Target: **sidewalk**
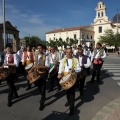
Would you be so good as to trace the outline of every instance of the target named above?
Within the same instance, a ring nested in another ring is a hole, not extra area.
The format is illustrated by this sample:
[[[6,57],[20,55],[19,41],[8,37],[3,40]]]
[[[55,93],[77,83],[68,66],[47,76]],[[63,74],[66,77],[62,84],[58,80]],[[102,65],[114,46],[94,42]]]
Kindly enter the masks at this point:
[[[120,120],[120,97],[116,99],[106,105],[98,112],[97,113],[92,119],[93,120]]]

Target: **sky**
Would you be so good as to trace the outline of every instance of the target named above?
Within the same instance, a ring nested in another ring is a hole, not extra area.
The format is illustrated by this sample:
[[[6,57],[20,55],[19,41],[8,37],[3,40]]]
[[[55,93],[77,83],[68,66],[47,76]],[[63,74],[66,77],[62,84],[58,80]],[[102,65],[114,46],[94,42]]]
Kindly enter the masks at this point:
[[[5,17],[6,21],[10,21],[10,22],[13,26],[17,26],[17,29],[20,31],[19,36],[21,39],[25,37],[23,36],[37,36],[41,38],[43,40],[45,40],[45,33],[55,29],[62,28],[72,27],[77,26],[89,25],[94,22],[93,21],[96,15],[95,7],[96,8],[98,3],[100,0],[5,0]],[[106,15],[108,16],[109,20],[117,13],[117,8],[119,13],[120,13],[120,0],[101,0],[102,1],[104,2],[107,8],[106,11]],[[0,23],[4,22],[3,21],[3,19],[2,10],[3,12],[2,3],[3,5],[2,0],[0,0]]]

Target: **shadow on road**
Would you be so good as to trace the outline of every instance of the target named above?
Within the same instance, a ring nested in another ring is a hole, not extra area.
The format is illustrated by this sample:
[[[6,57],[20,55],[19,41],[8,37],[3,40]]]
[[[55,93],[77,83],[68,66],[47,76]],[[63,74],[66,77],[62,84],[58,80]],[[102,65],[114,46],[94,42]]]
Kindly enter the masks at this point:
[[[75,110],[77,110],[80,106],[86,102],[90,102],[94,100],[94,95],[98,94],[100,91],[100,89],[98,83],[94,82],[96,83],[92,83],[90,81],[86,82],[86,83],[84,91],[84,96],[80,97],[80,96],[74,100],[76,100],[76,101],[80,100],[80,102],[75,106]]]
[[[53,103],[62,97],[66,95],[64,90],[63,90],[59,92],[54,94],[54,95],[51,96],[46,98],[47,101],[49,99],[53,97],[56,98],[51,101],[49,100],[51,102],[46,103],[45,106],[47,106]]]
[[[53,111],[52,113],[45,118],[41,119],[44,120],[80,120],[80,119],[79,115],[80,111],[77,111],[73,116],[69,116],[67,113],[63,112],[61,112]]]

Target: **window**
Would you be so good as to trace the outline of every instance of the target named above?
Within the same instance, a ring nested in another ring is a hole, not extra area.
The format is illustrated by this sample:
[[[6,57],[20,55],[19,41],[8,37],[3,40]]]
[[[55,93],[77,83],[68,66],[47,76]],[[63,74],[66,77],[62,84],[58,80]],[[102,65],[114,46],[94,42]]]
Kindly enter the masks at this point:
[[[55,34],[54,35],[55,37]]]
[[[82,34],[82,39],[84,39],[84,34]]]
[[[101,4],[100,7],[101,9]]]
[[[98,17],[100,17],[100,13],[98,11]]]
[[[89,35],[87,35],[87,39],[89,39]]]
[[[99,33],[102,33],[102,26],[100,26],[99,29]]]
[[[103,12],[101,12],[101,16],[103,17]]]
[[[77,37],[75,33],[74,35],[74,39],[78,38]]]
[[[91,38],[92,39],[93,39],[92,35]]]
[[[55,40],[55,36],[53,39]]]

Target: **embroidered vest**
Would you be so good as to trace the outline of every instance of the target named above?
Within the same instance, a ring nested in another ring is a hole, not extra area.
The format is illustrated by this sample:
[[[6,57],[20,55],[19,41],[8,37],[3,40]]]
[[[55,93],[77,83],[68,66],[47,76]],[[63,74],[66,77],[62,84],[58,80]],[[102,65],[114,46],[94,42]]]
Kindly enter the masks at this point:
[[[103,56],[104,50],[105,49],[101,49],[99,52],[99,55]],[[95,57],[97,53],[97,49],[95,47],[94,53],[94,57]]]
[[[34,53],[30,52],[30,62],[34,62],[34,59],[33,54]],[[27,56],[27,52],[24,52],[24,63],[26,63]]]
[[[82,55],[82,64],[87,64],[87,58],[89,58],[85,55]],[[77,55],[74,57],[78,59],[80,57]]]
[[[54,60],[59,61],[59,53],[57,52],[53,53],[55,54]],[[52,54],[50,52],[49,57],[50,61],[52,58]]]
[[[67,64],[67,58],[66,57],[62,59],[62,71],[63,73],[65,69],[65,65]],[[75,69],[77,68],[77,59],[76,58],[72,58],[72,68]]]
[[[43,53],[41,57],[38,61],[38,52],[35,56],[35,62],[36,66],[39,62],[39,65],[44,66],[45,66],[45,63],[46,55],[44,54]]]

